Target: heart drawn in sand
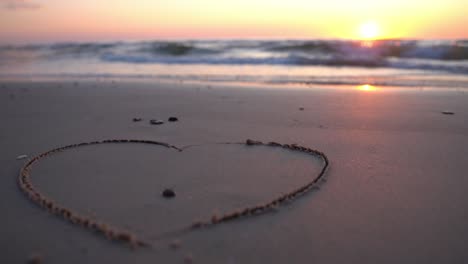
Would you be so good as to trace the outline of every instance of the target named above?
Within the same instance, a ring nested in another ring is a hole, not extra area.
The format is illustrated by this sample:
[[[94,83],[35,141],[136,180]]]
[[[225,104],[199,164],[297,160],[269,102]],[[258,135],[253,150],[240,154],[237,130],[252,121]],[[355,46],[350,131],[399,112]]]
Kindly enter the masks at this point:
[[[109,140],[95,141],[69,145],[53,149],[34,157],[30,160],[21,168],[18,180],[20,189],[27,195],[29,199],[52,214],[54,214],[72,223],[83,227],[103,235],[109,239],[126,243],[133,247],[139,247],[150,246],[150,243],[143,240],[140,237],[129,232],[97,220],[91,217],[77,213],[45,196],[32,184],[30,174],[33,165],[44,158],[63,151],[86,146],[102,144],[130,143],[137,144],[147,144],[171,149],[181,152],[187,147],[178,147],[167,143],[150,140],[128,139],[111,139]],[[263,204],[257,205],[247,206],[242,209],[226,213],[220,216],[214,215],[206,220],[189,224],[185,231],[193,230],[216,225],[244,217],[258,215],[272,210],[288,201],[292,201],[315,187],[324,179],[325,172],[329,166],[329,161],[326,155],[320,151],[294,144],[282,144],[274,142],[265,143],[258,141],[248,139],[244,142],[240,143],[221,143],[219,144],[240,145],[245,145],[250,147],[263,146],[285,149],[314,156],[320,158],[323,162],[322,168],[318,174],[312,175],[310,181],[304,183],[301,187],[297,188],[292,191],[273,198]]]

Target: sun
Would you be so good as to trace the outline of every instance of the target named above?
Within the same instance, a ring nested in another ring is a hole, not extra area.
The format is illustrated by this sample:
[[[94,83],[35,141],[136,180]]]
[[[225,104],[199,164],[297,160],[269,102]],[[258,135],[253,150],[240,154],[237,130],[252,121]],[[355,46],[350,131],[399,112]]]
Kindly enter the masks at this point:
[[[380,29],[377,23],[373,21],[369,21],[360,25],[359,30],[359,32],[360,38],[368,40],[374,39],[380,36]]]

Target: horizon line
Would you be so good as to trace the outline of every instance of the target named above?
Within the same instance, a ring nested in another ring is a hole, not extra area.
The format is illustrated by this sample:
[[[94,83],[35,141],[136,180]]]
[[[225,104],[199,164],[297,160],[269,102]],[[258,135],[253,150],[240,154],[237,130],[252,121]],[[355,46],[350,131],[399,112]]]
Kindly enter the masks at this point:
[[[454,38],[421,38],[413,37],[385,38],[368,39],[350,38],[342,38],[334,37],[336,38],[319,37],[315,38],[293,37],[220,37],[216,38],[212,37],[199,37],[195,38],[191,37],[155,37],[153,38],[114,38],[90,40],[86,39],[64,40],[46,40],[26,41],[20,40],[16,41],[4,42],[0,40],[0,45],[4,46],[9,45],[24,45],[47,44],[70,43],[98,43],[121,42],[143,42],[147,41],[151,42],[158,41],[164,42],[169,41],[286,41],[290,40],[301,41],[344,41],[367,42],[392,41],[467,41],[468,37]]]

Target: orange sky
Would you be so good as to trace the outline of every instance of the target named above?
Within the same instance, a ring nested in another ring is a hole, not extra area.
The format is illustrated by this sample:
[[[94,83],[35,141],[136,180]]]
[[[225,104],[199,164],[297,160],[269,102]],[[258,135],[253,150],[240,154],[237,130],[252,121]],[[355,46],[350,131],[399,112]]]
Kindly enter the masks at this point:
[[[118,40],[172,38],[338,38],[361,38],[359,31],[360,25],[372,20],[379,28],[377,38],[423,38],[428,39],[451,38],[468,38],[468,0],[395,0],[389,1],[367,0],[328,0],[324,1],[300,0],[139,0],[0,0],[0,42],[24,42]]]

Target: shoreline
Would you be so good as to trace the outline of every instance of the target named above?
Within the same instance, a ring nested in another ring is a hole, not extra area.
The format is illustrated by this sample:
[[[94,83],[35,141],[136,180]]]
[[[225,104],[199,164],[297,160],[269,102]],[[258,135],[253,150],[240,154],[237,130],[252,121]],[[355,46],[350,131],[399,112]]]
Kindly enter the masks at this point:
[[[162,84],[163,86],[184,87],[192,87],[212,89],[214,87],[221,89],[245,89],[280,90],[292,90],[318,92],[322,91],[337,92],[368,92],[391,93],[419,93],[424,92],[444,94],[449,94],[453,93],[462,94],[468,93],[468,87],[434,87],[421,85],[415,86],[379,85],[374,85],[370,83],[365,83],[353,85],[349,84],[288,83],[250,82],[244,81],[240,82],[234,81],[215,81],[191,80],[177,79],[177,76],[169,79],[157,77],[144,77],[136,76],[132,77],[124,76],[119,77],[120,76],[105,76],[95,77],[77,76],[73,77],[69,76],[64,77],[50,76],[29,76],[31,77],[20,76],[0,77],[0,82],[1,88],[5,88],[9,84],[21,84],[21,83],[58,85],[61,87],[65,84],[71,83],[75,86],[79,86],[80,83],[89,84],[93,85],[94,87],[120,84],[129,85],[135,84],[140,85]]]

